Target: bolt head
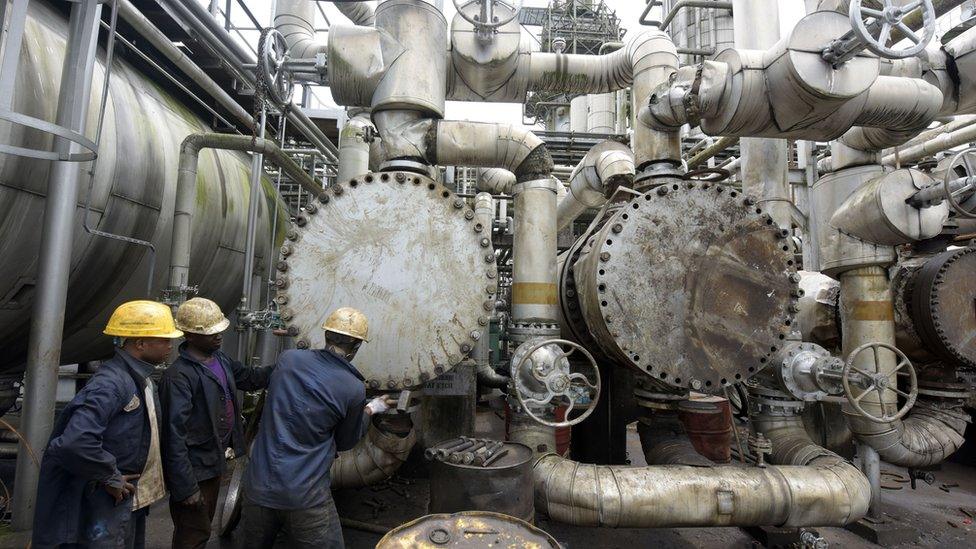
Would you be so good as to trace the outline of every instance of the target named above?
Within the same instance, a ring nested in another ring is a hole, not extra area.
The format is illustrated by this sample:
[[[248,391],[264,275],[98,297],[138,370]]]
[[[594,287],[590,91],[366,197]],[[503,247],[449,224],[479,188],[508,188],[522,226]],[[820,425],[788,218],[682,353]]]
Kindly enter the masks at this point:
[[[286,261],[282,260],[276,263],[276,267],[278,271],[285,272],[288,270],[288,264]]]
[[[293,229],[289,229],[286,233],[286,238],[289,240],[294,241],[298,239],[298,233],[297,231]]]
[[[623,229],[623,225],[619,223],[615,223],[611,228],[613,233],[620,233]]]
[[[668,194],[669,190],[666,185],[662,185],[658,187],[657,186],[656,193],[660,196],[664,196]]]
[[[484,238],[480,240],[480,243],[481,247],[489,247],[491,243],[489,239],[488,238]]]
[[[318,196],[319,203],[320,201],[322,204],[326,204],[330,201],[330,197],[327,194],[323,193]]]
[[[297,326],[289,326],[287,330],[289,335],[293,337],[298,335],[299,334],[299,330]]]
[[[295,224],[300,227],[302,227],[306,226],[308,221],[306,217],[302,216],[298,216],[295,220]]]
[[[396,181],[399,183],[403,183],[406,181],[406,177],[404,173],[399,172],[394,175],[395,182]]]
[[[296,347],[299,349],[308,349],[310,345],[308,341],[303,339],[296,342]]]
[[[485,263],[494,263],[495,259],[494,254],[485,254],[484,259]]]
[[[465,343],[460,345],[460,349],[462,353],[469,353],[473,347],[469,344]]]
[[[610,260],[611,256],[612,255],[608,252],[601,252],[600,256],[599,257],[601,261],[606,262]]]
[[[379,389],[380,387],[380,382],[377,380],[373,379],[368,381],[368,384],[371,389]]]
[[[390,389],[395,389],[397,386],[397,382],[394,380],[389,380],[387,383],[387,387]]]
[[[470,220],[472,220],[475,216],[474,212],[470,210],[469,210],[464,213],[464,215],[465,219]],[[475,230],[478,231],[478,229]]]
[[[464,206],[464,201],[459,198],[454,200],[453,204],[454,208],[459,209],[463,208]]]
[[[314,214],[316,213],[318,209],[316,205],[312,202],[309,202],[305,207],[305,211],[309,214]]]
[[[280,252],[282,256],[286,257],[290,255],[293,251],[293,247],[287,244],[283,244],[280,249]]]
[[[471,339],[475,340],[475,341],[479,340],[481,336],[481,332],[476,330],[469,333]]]
[[[488,325],[489,321],[488,317],[483,316],[479,316],[478,321],[479,326],[484,326]]]

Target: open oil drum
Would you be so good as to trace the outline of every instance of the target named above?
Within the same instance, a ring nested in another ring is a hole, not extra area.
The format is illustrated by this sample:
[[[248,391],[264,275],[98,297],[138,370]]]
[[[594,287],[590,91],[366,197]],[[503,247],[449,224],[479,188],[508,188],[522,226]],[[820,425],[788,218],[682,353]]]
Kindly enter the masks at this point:
[[[527,446],[517,443],[506,442],[502,448],[508,452],[489,466],[457,464],[439,461],[433,461],[430,478],[430,492],[429,513],[455,513],[465,511],[493,511],[521,519],[530,523],[534,522],[534,500],[532,474],[532,452]]]
[[[377,549],[464,548],[514,547],[530,549],[557,549],[561,547],[550,535],[526,522],[504,514],[481,511],[470,511],[451,514],[434,514],[425,516],[395,528],[385,535],[376,546]]]

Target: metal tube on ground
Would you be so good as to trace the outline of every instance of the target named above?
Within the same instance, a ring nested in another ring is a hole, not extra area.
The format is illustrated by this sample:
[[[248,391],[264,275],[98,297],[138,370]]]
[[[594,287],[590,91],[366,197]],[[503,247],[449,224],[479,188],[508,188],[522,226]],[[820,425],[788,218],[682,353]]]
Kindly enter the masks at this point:
[[[53,427],[68,281],[70,273],[78,194],[81,178],[81,166],[75,162],[57,161],[52,166],[45,206],[34,302],[31,315],[24,389],[24,401],[21,425],[25,438],[20,445],[17,458],[13,502],[13,528],[18,531],[32,528],[40,464],[35,462],[31,454],[45,449]],[[68,37],[62,71],[56,120],[57,126],[85,134],[101,9],[101,4],[92,0],[72,3]],[[55,150],[65,154],[74,152],[77,146],[64,138],[55,138]]]

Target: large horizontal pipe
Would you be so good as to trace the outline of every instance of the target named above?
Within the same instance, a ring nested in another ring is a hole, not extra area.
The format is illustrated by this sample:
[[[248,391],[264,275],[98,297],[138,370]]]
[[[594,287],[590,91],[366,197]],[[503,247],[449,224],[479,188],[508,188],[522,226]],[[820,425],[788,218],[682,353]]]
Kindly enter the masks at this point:
[[[768,466],[764,468],[731,466],[705,467],[670,465],[640,467],[591,465],[579,463],[550,454],[539,458],[534,467],[536,509],[558,521],[579,526],[628,528],[738,526],[769,525],[785,527],[821,526],[841,526],[860,519],[867,513],[870,497],[870,486],[866,478],[850,463],[841,462],[820,466]]]

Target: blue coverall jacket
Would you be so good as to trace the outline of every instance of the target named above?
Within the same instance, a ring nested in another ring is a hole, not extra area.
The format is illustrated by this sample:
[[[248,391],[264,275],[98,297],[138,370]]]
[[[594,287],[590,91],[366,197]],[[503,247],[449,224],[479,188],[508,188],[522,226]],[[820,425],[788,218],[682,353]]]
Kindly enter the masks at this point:
[[[193,495],[198,489],[198,482],[220,476],[225,470],[225,447],[219,437],[217,423],[225,412],[225,395],[217,378],[209,368],[192,357],[187,351],[185,342],[179,349],[179,357],[164,373],[159,387],[165,421],[161,427],[163,444],[162,453],[166,484],[174,501],[181,501]],[[273,367],[249,368],[218,350],[214,355],[223,367],[233,402],[235,417],[230,443],[236,455],[245,455],[245,447],[240,406],[236,394],[237,390],[253,391],[266,388]]]
[[[102,485],[122,486],[122,474],[142,474],[147,459],[151,440],[150,425],[144,400],[146,379],[153,371],[152,365],[134,358],[120,348],[113,358],[103,363],[84,387],[65,408],[56,421],[49,444],[42,458],[33,531],[33,543],[35,547],[72,543],[87,544],[96,539],[118,535],[118,529],[124,527],[131,514],[131,497],[117,505]],[[156,399],[157,418],[160,407]]]
[[[308,509],[322,505],[331,497],[329,471],[337,452],[350,449],[362,438],[368,425],[364,411],[365,401],[364,378],[349,361],[326,350],[288,350],[281,354],[271,378],[259,430],[251,450],[249,463],[244,476],[244,495],[252,502],[260,506],[280,510]]]

